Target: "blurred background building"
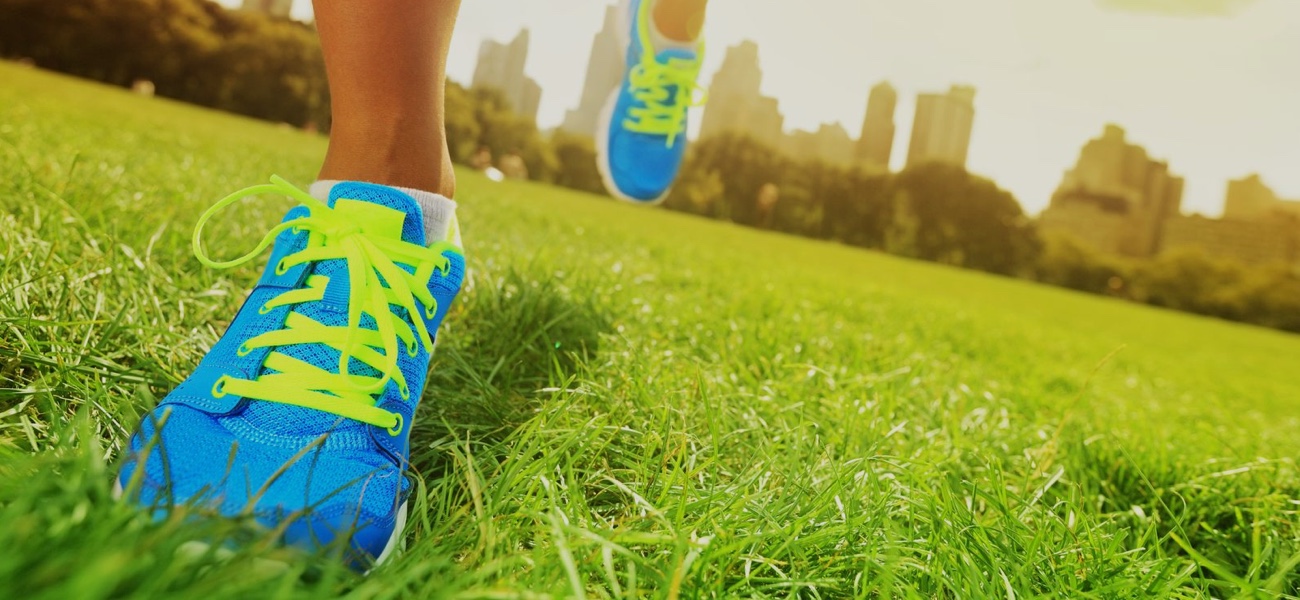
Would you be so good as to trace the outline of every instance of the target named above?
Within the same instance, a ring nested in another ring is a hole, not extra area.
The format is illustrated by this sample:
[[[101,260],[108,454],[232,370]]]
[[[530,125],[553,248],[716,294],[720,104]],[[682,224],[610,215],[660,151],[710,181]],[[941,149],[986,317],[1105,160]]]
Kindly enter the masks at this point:
[[[753,41],[745,41],[728,49],[722,64],[709,86],[709,99],[701,121],[700,137],[704,138],[731,132],[745,134],[759,142],[779,149],[784,141],[784,116],[780,113],[778,100],[763,95],[761,91],[762,73],[759,63],[758,47]]]
[[[1241,179],[1229,181],[1225,200],[1224,217],[1228,219],[1251,220],[1291,217],[1300,217],[1300,200],[1285,200],[1280,198],[1262,179],[1258,174],[1253,174]]]
[[[761,89],[762,76],[757,45],[749,40],[728,49],[721,66],[709,86],[709,101],[705,109],[700,131],[700,139],[728,133],[744,135],[796,159],[819,160],[838,167],[859,165],[882,171],[888,169],[895,133],[894,114],[897,103],[897,93],[890,84],[883,82],[872,88],[869,98],[861,136],[856,141],[840,123],[823,123],[814,131],[796,130],[787,134],[777,99],[762,95]]]
[[[534,80],[527,76],[524,70],[528,53],[529,33],[528,29],[523,29],[512,41],[506,44],[490,40],[482,42],[470,88],[479,89],[489,88],[499,90],[515,112],[535,122],[542,92],[540,85]]]
[[[966,164],[975,114],[974,105],[975,87],[954,84],[947,93],[924,93],[918,95],[906,166],[912,166],[928,162],[937,162],[962,167]]]
[[[1168,163],[1151,159],[1143,147],[1128,142],[1123,128],[1112,124],[1105,127],[1103,134],[1085,145],[1074,168],[1067,171],[1048,208],[1041,216],[1040,223],[1045,230],[1063,231],[1105,253],[1137,257],[1149,257],[1157,254],[1166,220],[1179,213],[1185,180],[1170,173]]]
[[[855,160],[859,165],[876,170],[888,170],[896,131],[894,118],[897,102],[897,91],[886,81],[873,86],[870,92],[863,124],[855,150]]]
[[[623,47],[620,43],[618,8],[614,6],[606,6],[603,26],[593,40],[582,93],[577,107],[567,111],[560,128],[567,132],[594,137],[597,131],[597,123],[608,97],[621,83],[625,61]]]

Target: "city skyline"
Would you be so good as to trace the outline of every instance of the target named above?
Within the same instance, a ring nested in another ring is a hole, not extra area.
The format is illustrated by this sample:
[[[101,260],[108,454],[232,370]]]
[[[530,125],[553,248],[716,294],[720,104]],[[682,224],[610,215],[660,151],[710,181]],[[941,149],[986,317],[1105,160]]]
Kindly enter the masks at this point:
[[[1223,218],[1184,214],[1180,209],[1186,180],[1170,170],[1169,163],[1151,155],[1138,141],[1129,140],[1123,127],[1108,123],[1100,136],[1084,143],[1075,166],[1065,174],[1049,206],[1038,219],[1039,230],[1053,236],[1065,236],[1103,255],[1149,259],[1168,254],[1189,251],[1242,264],[1260,266],[1300,265],[1300,201],[1281,198],[1256,174],[1228,182]]]
[[[1141,0],[1061,0],[1047,4],[1034,0],[811,0],[798,12],[775,0],[713,1],[706,26],[710,49],[702,72],[705,85],[721,65],[726,48],[751,38],[762,48],[763,94],[778,100],[786,117],[785,130],[816,130],[822,123],[837,122],[851,132],[859,131],[870,86],[887,79],[899,90],[892,169],[904,163],[917,93],[966,82],[979,89],[979,117],[971,143],[968,168],[1010,190],[1031,214],[1045,209],[1063,172],[1073,164],[1079,144],[1107,123],[1118,123],[1188,178],[1185,211],[1220,215],[1227,182],[1258,171],[1282,197],[1300,197],[1300,119],[1294,116],[1300,97],[1300,2],[1277,0],[1246,2],[1155,3]],[[608,3],[597,0],[554,0],[543,4],[518,0],[481,0],[462,5],[449,63],[450,78],[466,84],[471,79],[480,41],[510,38],[525,26],[534,33],[527,70],[547,91],[538,111],[541,127],[558,127],[567,111],[578,105],[593,35],[600,29]],[[298,1],[294,15],[310,17],[310,3]],[[1180,14],[1181,6],[1206,8],[1206,14]],[[694,112],[692,130],[698,132],[700,112]]]

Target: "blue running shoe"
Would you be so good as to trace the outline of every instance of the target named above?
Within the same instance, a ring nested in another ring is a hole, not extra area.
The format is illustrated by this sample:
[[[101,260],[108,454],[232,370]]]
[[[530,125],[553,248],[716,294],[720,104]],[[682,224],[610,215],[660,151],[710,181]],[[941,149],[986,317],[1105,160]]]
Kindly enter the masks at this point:
[[[275,243],[266,270],[229,327],[192,374],[147,415],[130,442],[128,458],[116,484],[132,501],[161,515],[178,505],[190,505],[225,516],[250,515],[262,526],[282,531],[285,543],[309,549],[337,548],[352,567],[366,569],[387,559],[401,539],[411,484],[405,476],[412,419],[424,389],[436,332],[461,287],[465,266],[453,220],[447,241],[427,240],[419,202],[395,188],[355,182],[336,183],[324,203],[277,177],[270,184],[251,187],[219,201],[200,218],[192,243],[201,262],[213,268],[230,268],[247,262]],[[218,212],[246,196],[284,194],[300,202],[249,254],[226,263],[209,260],[200,245],[204,225]]]
[[[628,44],[626,71],[621,87],[611,94],[600,119],[596,136],[598,166],[608,191],[617,198],[637,203],[657,203],[665,197],[677,175],[686,150],[687,115],[689,107],[703,105],[703,90],[696,83],[702,62],[703,42],[675,45],[658,51],[652,42],[650,0],[631,0],[623,5],[627,17],[630,40]]]

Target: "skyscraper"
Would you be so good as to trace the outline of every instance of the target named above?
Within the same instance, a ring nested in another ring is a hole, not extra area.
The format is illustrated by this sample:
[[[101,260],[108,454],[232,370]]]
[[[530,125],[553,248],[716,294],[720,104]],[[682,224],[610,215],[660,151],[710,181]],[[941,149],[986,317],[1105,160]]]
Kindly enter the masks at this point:
[[[541,87],[524,73],[529,41],[529,30],[523,29],[508,45],[490,40],[484,41],[480,48],[478,59],[471,86],[473,88],[493,88],[502,93],[514,112],[535,121],[540,100]]]
[[[860,137],[856,144],[855,161],[862,165],[884,170],[889,168],[895,134],[894,114],[897,102],[897,91],[887,82],[881,82],[871,89]]]
[[[761,90],[762,73],[759,66],[758,47],[754,42],[747,40],[728,49],[721,66],[710,84],[710,98],[701,123],[700,137],[704,138],[728,132],[735,132],[745,134],[762,143],[778,148],[783,140],[784,119],[779,110],[778,101],[774,98],[763,96]]]
[[[1229,181],[1225,201],[1224,218],[1238,220],[1258,220],[1274,218],[1284,214],[1289,214],[1300,219],[1300,200],[1288,200],[1280,198],[1262,179],[1259,174],[1253,174],[1245,178]]]
[[[603,27],[593,40],[582,95],[576,108],[567,111],[561,129],[576,134],[594,136],[597,130],[597,123],[608,97],[620,85],[624,67],[624,49],[620,43],[621,36],[617,29],[621,26],[617,7],[607,6]]]
[[[1150,257],[1160,249],[1166,221],[1179,213],[1185,180],[1170,172],[1168,163],[1152,159],[1144,148],[1128,141],[1124,129],[1116,125],[1107,125],[1102,135],[1084,145],[1075,167],[1067,172],[1040,221],[1044,229],[1064,231],[1104,252],[1139,257]]]
[[[1182,195],[1182,179],[1169,173],[1168,164],[1151,158],[1145,148],[1127,141],[1125,129],[1110,123],[1105,127],[1101,137],[1091,140],[1084,146],[1076,166],[1066,173],[1054,199],[1082,191],[1092,195],[1116,198],[1122,208],[1132,212],[1148,212],[1167,217],[1178,213]]]
[[[260,12],[280,17],[289,17],[294,0],[243,0],[241,10]]]
[[[975,89],[970,86],[955,85],[945,94],[930,93],[918,95],[915,116],[908,153],[907,166],[930,162],[937,162],[964,167],[967,159],[975,111],[973,103]]]

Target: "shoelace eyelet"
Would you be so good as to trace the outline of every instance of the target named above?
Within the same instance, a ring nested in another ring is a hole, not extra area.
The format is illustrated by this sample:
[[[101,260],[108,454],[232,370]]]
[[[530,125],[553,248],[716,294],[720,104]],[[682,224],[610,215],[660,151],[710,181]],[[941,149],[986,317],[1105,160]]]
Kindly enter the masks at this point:
[[[414,358],[418,356],[419,350],[418,344],[416,342],[412,342],[412,343],[408,345],[404,344],[407,348],[406,352],[408,356]]]
[[[252,352],[252,348],[250,348],[245,344],[241,344],[236,351],[236,355],[240,357],[246,356]]]
[[[424,314],[426,319],[431,320],[435,318],[437,313],[437,302],[435,301],[424,307]]]
[[[230,376],[223,375],[217,379],[212,388],[211,393],[214,398],[221,398],[227,395],[224,389],[225,384],[228,380]]]
[[[289,268],[285,260],[281,259],[277,264],[275,270],[275,275],[282,275],[286,274]]]
[[[400,413],[392,413],[396,418],[395,424],[387,430],[390,435],[394,437],[400,435],[404,427],[404,419]]]
[[[266,304],[263,304],[258,310],[258,314],[263,315],[267,314],[273,309]]]
[[[410,396],[410,388],[404,383],[402,383],[399,388],[399,394],[403,400],[409,400]]]

